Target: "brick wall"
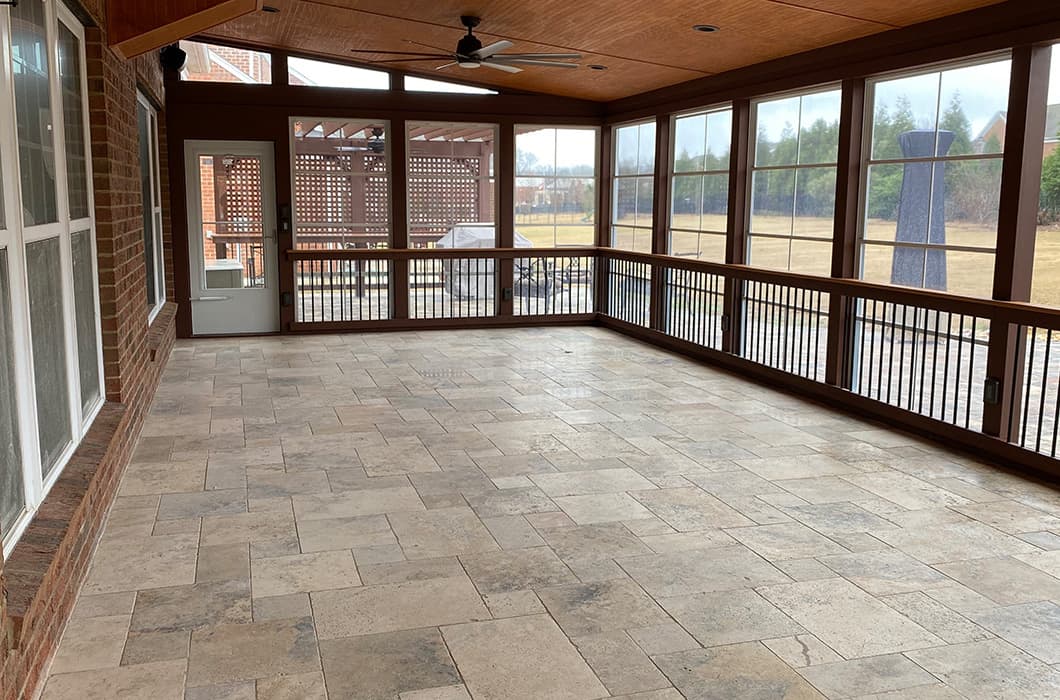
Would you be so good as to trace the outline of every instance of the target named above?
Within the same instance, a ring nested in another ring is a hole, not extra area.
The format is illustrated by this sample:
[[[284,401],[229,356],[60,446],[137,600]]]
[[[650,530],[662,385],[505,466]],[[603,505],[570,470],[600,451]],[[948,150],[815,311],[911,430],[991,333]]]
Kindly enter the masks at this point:
[[[107,401],[89,433],[57,481],[7,561],[0,560],[0,581],[6,594],[0,596],[0,700],[33,698],[61,635],[122,474],[130,457],[174,339],[175,305],[168,303],[149,329],[147,316],[136,101],[138,87],[158,105],[164,104],[163,79],[156,52],[132,61],[124,61],[108,49],[102,30],[90,26],[85,29],[104,361]],[[159,119],[167,296],[173,298],[172,237],[164,111],[159,111]],[[102,26],[103,1],[84,0],[82,10]]]

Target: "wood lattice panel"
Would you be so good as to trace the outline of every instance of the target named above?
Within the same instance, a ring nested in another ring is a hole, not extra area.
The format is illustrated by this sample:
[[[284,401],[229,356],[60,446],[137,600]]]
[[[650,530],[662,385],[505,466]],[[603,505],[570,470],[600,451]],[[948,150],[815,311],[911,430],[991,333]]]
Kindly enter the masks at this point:
[[[213,163],[215,172],[218,233],[251,237],[263,235],[262,173],[260,159],[252,157],[239,157],[226,155],[214,156]]]
[[[343,244],[348,242],[360,246],[386,244],[389,236],[389,193],[387,160],[385,155],[370,152],[326,153],[302,152],[295,155],[295,210],[299,248],[335,247],[335,243]]]

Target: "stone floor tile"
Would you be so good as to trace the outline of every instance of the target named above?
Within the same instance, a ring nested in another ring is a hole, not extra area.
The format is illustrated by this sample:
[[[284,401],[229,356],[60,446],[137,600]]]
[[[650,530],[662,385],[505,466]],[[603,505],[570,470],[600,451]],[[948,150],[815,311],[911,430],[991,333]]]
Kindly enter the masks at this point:
[[[152,700],[183,700],[186,661],[182,660],[172,660],[161,662],[86,671],[50,676],[44,688],[42,700],[111,700],[115,698],[148,698]]]
[[[548,496],[553,498],[557,497],[612,493],[650,489],[655,488],[652,483],[632,469],[631,468],[603,469],[588,471],[574,471],[531,475],[530,479]]]
[[[532,590],[520,590],[511,592],[488,594],[483,595],[483,599],[493,618],[513,617],[543,613],[547,612],[540,600]]]
[[[432,510],[424,512],[406,512],[390,514],[389,521],[407,558],[411,559],[430,558],[499,550],[499,547],[473,510],[465,506]]]
[[[954,506],[953,509],[969,517],[989,525],[1009,534],[1014,534],[1046,530],[1060,530],[1060,519],[1050,514],[1024,504],[1009,500],[1001,500],[992,502]]]
[[[219,625],[198,630],[192,633],[187,681],[189,687],[253,680],[281,674],[309,672],[319,668],[316,637],[312,618],[303,618],[238,624]]]
[[[1038,549],[1029,544],[978,522],[940,523],[929,528],[917,527],[882,531],[876,534],[879,539],[925,563],[932,564],[970,559],[1028,554]]]
[[[575,700],[605,697],[608,693],[571,643],[547,614],[449,626],[442,629],[445,641],[471,695],[477,700],[508,700],[512,698],[548,698]]]
[[[110,538],[104,536],[93,555],[89,572],[82,591],[90,595],[194,583],[198,536],[182,534],[154,537]]]
[[[465,576],[465,571],[457,557],[441,557],[441,558],[371,564],[363,567],[358,567],[361,577],[365,585],[371,585],[385,583],[399,583],[407,581],[432,579],[437,578],[457,578]]]
[[[722,700],[733,698],[744,700],[774,700],[779,697],[788,700],[817,700],[825,697],[757,641],[741,644],[679,652],[653,657],[654,661],[685,697],[709,700]]]
[[[204,490],[206,475],[206,459],[196,459],[194,460],[158,462],[150,463],[132,463],[126,470],[117,493],[121,496],[132,496],[191,492]]]
[[[385,515],[371,515],[358,517],[317,520],[309,519],[300,522],[298,528],[298,536],[301,552],[306,553],[339,550],[397,544],[396,538]]]
[[[329,695],[334,698],[356,698],[360,700],[392,700],[401,693],[416,690],[442,687],[458,684],[462,681],[438,630],[432,627],[350,637],[320,640],[320,653]]]
[[[807,581],[838,577],[835,572],[817,560],[812,558],[801,559],[781,560],[773,562],[774,566],[795,581]]]
[[[495,484],[477,467],[466,469],[433,473],[417,473],[410,476],[411,483],[421,497],[455,493],[463,494],[488,493],[497,490]]]
[[[821,557],[819,561],[829,568],[862,588],[871,594],[877,596],[923,590],[949,582],[948,578],[934,569],[925,565],[897,550],[881,550]]]
[[[799,523],[781,523],[753,527],[733,528],[725,532],[767,560],[799,559],[847,553],[847,550],[826,537]]]
[[[480,593],[492,594],[562,585],[576,582],[576,578],[552,550],[546,547],[534,548],[466,555],[459,557],[466,571]]]
[[[50,672],[56,674],[63,674],[94,669],[111,668],[119,665],[129,628],[130,618],[127,614],[111,616],[74,619],[69,622],[64,630],[59,648],[52,660]]]
[[[797,496],[811,504],[823,504],[841,502],[850,502],[874,498],[874,494],[858,487],[846,480],[837,476],[825,476],[796,479],[781,479],[771,483]]]
[[[753,522],[720,500],[698,488],[687,488],[665,489],[635,492],[632,496],[675,529],[684,532],[718,528],[739,527],[753,525]]]
[[[654,597],[668,597],[707,592],[739,589],[789,581],[788,577],[750,550],[740,544],[712,549],[708,558],[697,550],[619,559],[618,564]]]
[[[289,512],[265,512],[243,513],[236,515],[204,517],[202,526],[201,541],[202,546],[213,546],[248,543],[255,544],[280,541],[287,541],[293,538],[297,541],[297,533],[294,516]]]
[[[284,619],[308,617],[312,617],[312,610],[308,593],[294,593],[272,597],[259,597],[253,599],[253,618],[255,622]]]
[[[935,565],[938,570],[968,587],[1001,605],[1009,605],[1054,599],[1060,599],[1060,580],[1011,557],[976,559]]]
[[[936,678],[901,654],[893,654],[868,658],[809,666],[799,669],[800,674],[828,697],[835,698],[894,691],[932,685],[936,682]]]
[[[126,641],[120,665],[131,665],[178,659],[187,659],[189,652],[190,638],[191,634],[190,630],[165,632],[130,632]]]
[[[1060,607],[1050,601],[1001,607],[971,615],[972,620],[1014,645],[1049,664],[1060,664]]]
[[[715,646],[803,634],[803,628],[751,589],[705,593],[663,599],[659,601],[664,609],[703,646]]]
[[[871,473],[847,475],[844,478],[857,486],[878,496],[911,510],[938,507],[957,506],[971,503],[968,500],[954,493],[938,487],[907,474],[895,471],[880,471]]]
[[[936,683],[931,685],[919,686],[912,688],[858,696],[853,700],[964,700],[962,695],[947,686],[940,683]]]
[[[256,681],[245,681],[244,682],[226,683],[187,688],[184,695],[184,700],[256,700]]]
[[[82,595],[78,598],[70,616],[70,620],[85,618],[125,615],[131,615],[135,602],[136,593],[131,591],[117,593],[94,595]]]
[[[348,550],[300,554],[280,557],[255,559],[252,563],[252,586],[255,597],[269,597],[301,592],[308,592],[352,587],[362,584],[352,555]]]
[[[650,656],[700,648],[700,644],[679,625],[672,621],[644,627],[627,629],[626,633],[638,644],[644,652]]]
[[[844,660],[838,654],[812,634],[801,634],[794,636],[763,640],[761,642],[780,658],[793,668],[798,668],[841,661]]]
[[[247,492],[242,489],[226,489],[193,493],[163,494],[161,499],[157,517],[161,520],[167,520],[216,515],[233,514],[247,511]]]
[[[852,474],[857,474],[858,469],[826,455],[819,454],[781,457],[757,458],[739,458],[735,460],[738,465],[768,480],[805,478]]]
[[[268,470],[248,470],[247,475],[248,496],[255,499],[285,497],[302,494],[331,493],[331,488],[327,475],[324,470],[300,470],[291,472]]]
[[[572,638],[573,643],[603,684],[613,695],[643,692],[668,688],[672,685],[642,650],[623,632],[611,632]]]
[[[627,579],[587,584],[574,584],[537,590],[539,597],[566,634],[573,637],[661,624],[671,621],[663,609],[635,583]]]
[[[797,520],[819,532],[830,536],[848,533],[867,533],[896,528],[893,523],[863,509],[852,503],[829,503],[816,505],[796,506],[785,508],[784,512]]]
[[[558,506],[537,487],[527,488],[501,489],[494,491],[468,495],[466,500],[479,517],[484,518],[548,513],[558,511]]]
[[[299,521],[357,517],[377,514],[424,510],[424,506],[417,493],[411,486],[352,491],[344,491],[340,493],[316,495],[301,495],[293,497],[294,511],[296,517]]]
[[[138,593],[130,627],[133,632],[167,632],[196,629],[212,625],[251,622],[251,600],[249,579],[232,579],[199,583],[189,585],[145,590]]]
[[[879,599],[933,634],[950,644],[967,642],[990,638],[992,634],[963,616],[930,597],[930,592],[914,592],[885,596]]]
[[[610,493],[591,495],[562,497],[554,499],[555,503],[575,522],[580,525],[623,521],[651,517],[652,513],[627,494],[623,493]]]
[[[639,539],[657,553],[661,553],[711,548],[736,544],[735,540],[729,535],[718,529],[701,531],[642,536]]]
[[[327,700],[327,692],[323,675],[319,670],[306,673],[286,675],[263,679],[259,679],[256,684],[256,692],[257,700]]]
[[[842,578],[822,580],[764,587],[757,589],[764,597],[845,658],[849,659],[893,653],[943,644],[942,640]]]
[[[401,693],[399,697],[400,700],[472,700],[463,684],[409,691]]]
[[[480,596],[466,577],[457,577],[410,581],[312,593],[311,597],[319,638],[324,639],[362,635],[488,619],[490,615]]]
[[[969,700],[1050,700],[1060,696],[1060,671],[1042,662],[1001,640],[988,640],[908,652],[907,656]]]
[[[523,516],[518,515],[512,516],[501,516],[493,518],[483,518],[482,521],[496,542],[504,549],[515,549],[531,547],[544,546],[545,542],[538,533]]]

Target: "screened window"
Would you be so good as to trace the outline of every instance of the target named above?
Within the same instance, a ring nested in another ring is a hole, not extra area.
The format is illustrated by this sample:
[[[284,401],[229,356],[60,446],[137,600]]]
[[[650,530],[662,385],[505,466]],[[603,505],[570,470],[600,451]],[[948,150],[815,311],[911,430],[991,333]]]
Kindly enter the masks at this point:
[[[1009,60],[995,60],[872,81],[868,87],[872,110],[864,184],[864,216],[860,233],[861,277],[866,280],[986,297],[991,296],[1004,137],[1010,68]]]
[[[755,103],[752,112],[756,137],[752,164],[751,205],[748,238],[748,264],[808,274],[830,275],[840,104],[840,90],[831,90],[779,98]]]
[[[186,63],[180,74],[181,79],[189,81],[258,84],[272,84],[271,54],[252,50],[192,41],[179,41],[180,46],[187,54]]]
[[[517,245],[521,242],[520,236],[535,247],[592,246],[595,240],[595,223],[597,130],[592,128],[558,128],[534,126],[516,126],[515,221]]]
[[[409,240],[412,247],[492,247],[496,244],[494,158],[498,128],[492,124],[407,122],[407,131]]]
[[[8,532],[22,511],[25,503],[25,492],[18,426],[18,407],[16,401],[14,358],[14,335],[11,317],[12,309],[7,250],[0,248],[0,532]]]
[[[470,85],[452,82],[436,80],[414,76],[404,76],[404,90],[419,92],[432,92],[462,94],[495,95],[497,91]]]
[[[142,94],[138,94],[137,115],[139,141],[141,190],[143,205],[142,209],[144,252],[146,269],[147,300],[152,319],[166,300],[162,221],[159,156],[158,149],[158,117],[154,108]]]
[[[388,247],[390,243],[389,148],[388,144],[389,126],[384,121],[299,118],[292,121],[295,233],[296,247],[303,249],[331,249]]]
[[[81,54],[80,39],[62,23],[58,24],[59,71],[63,109],[68,202],[70,219],[82,219],[90,216],[89,190],[85,134]]]
[[[288,57],[288,82],[292,85],[329,87],[355,89],[388,90],[390,86],[390,76],[387,72],[296,57]]]
[[[1046,106],[1046,121],[1044,137],[1039,219],[1036,236],[1031,296],[1031,303],[1060,308],[1060,50],[1054,45],[1051,50],[1050,72]]]
[[[669,251],[671,255],[696,258],[716,262],[725,262],[731,138],[732,134],[732,109],[727,108],[679,116],[674,119],[674,147],[671,177],[671,207]]]
[[[58,222],[58,214],[55,169],[56,162],[53,135],[53,119],[50,91],[52,72],[49,57],[46,26],[46,5],[42,2],[22,2],[10,9],[12,73],[16,106],[15,119],[17,128],[20,174],[22,193],[23,222],[26,227]]]
[[[651,253],[654,197],[654,179],[656,130],[654,120],[616,127],[614,131],[614,153],[612,207],[611,245],[616,248]]]

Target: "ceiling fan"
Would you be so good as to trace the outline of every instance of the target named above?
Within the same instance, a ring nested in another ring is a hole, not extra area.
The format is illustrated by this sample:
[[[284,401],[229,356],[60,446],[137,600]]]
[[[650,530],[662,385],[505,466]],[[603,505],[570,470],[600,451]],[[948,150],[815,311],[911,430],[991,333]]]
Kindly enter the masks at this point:
[[[473,69],[483,66],[509,73],[517,73],[522,71],[521,65],[574,69],[579,65],[573,62],[582,58],[581,54],[573,53],[534,53],[506,54],[500,52],[513,46],[510,41],[501,40],[484,47],[479,39],[473,34],[473,30],[481,22],[480,17],[465,15],[460,17],[461,24],[467,28],[467,34],[460,39],[454,52],[448,52],[444,49],[415,41],[406,40],[410,43],[429,48],[443,53],[426,53],[391,51],[359,50],[351,50],[355,53],[378,54],[386,54],[405,57],[374,61],[370,63],[390,63],[421,62],[444,60],[450,61],[436,68],[440,70],[455,66],[462,68]]]

